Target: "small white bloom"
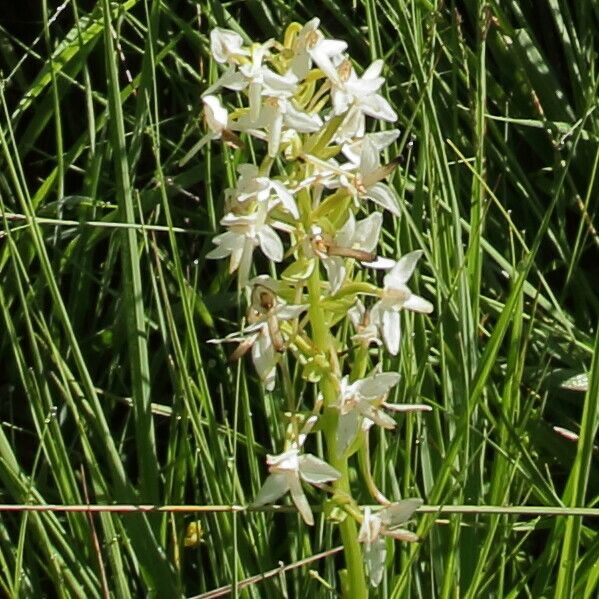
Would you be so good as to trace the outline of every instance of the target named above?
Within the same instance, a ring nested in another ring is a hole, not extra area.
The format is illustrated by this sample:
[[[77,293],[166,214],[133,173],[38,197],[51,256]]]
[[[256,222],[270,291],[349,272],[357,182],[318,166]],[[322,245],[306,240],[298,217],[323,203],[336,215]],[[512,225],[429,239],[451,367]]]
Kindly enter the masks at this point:
[[[379,153],[373,142],[367,137],[363,139],[359,164],[355,165],[357,172],[340,176],[340,183],[357,197],[369,199],[396,216],[400,216],[399,205],[399,200],[392,188],[380,182],[389,175],[395,167],[394,163],[382,166],[380,162]]]
[[[210,259],[218,259],[230,256],[229,273],[239,269],[239,285],[244,286],[247,282],[254,248],[259,245],[263,253],[274,262],[279,262],[283,259],[284,249],[281,240],[271,225],[267,223],[267,207],[262,204],[258,204],[256,211],[250,214],[244,215],[226,214],[219,222],[230,230],[216,236],[212,241],[218,246],[205,256]]]
[[[313,61],[331,81],[338,81],[336,66],[342,59],[342,54],[347,48],[347,43],[340,40],[326,39],[319,29],[320,21],[317,17],[306,23],[296,38],[292,47],[294,54],[291,64],[292,71],[301,79],[306,76]]]
[[[368,139],[374,146],[377,152],[381,152],[398,139],[400,131],[394,128],[393,130],[370,133],[349,143],[342,144],[342,152],[353,164],[359,164],[364,140]]]
[[[378,374],[350,383],[348,377],[342,378],[337,407],[340,413],[337,434],[337,454],[343,455],[354,440],[360,428],[361,418],[367,418],[385,429],[394,429],[395,421],[382,410],[380,406],[393,386],[399,382],[399,374],[390,372]]]
[[[210,36],[210,41],[211,53],[215,61],[221,64],[228,62],[231,63],[237,62],[237,57],[242,56],[249,56],[248,50],[243,48],[243,39],[239,34],[231,30],[217,27],[212,30]]]
[[[292,499],[306,524],[313,525],[314,519],[308,502],[301,485],[302,481],[318,486],[338,479],[341,475],[338,471],[322,460],[310,454],[300,454],[300,449],[307,433],[303,430],[298,440],[291,448],[279,455],[267,455],[267,462],[270,473],[254,501],[254,506],[260,506],[274,501],[289,491]]]
[[[432,312],[434,306],[422,297],[412,293],[406,284],[413,272],[417,262],[423,253],[420,249],[402,257],[393,267],[383,280],[384,286],[380,299],[371,310],[371,319],[379,328],[388,350],[394,356],[399,352],[401,334],[400,329],[400,310],[405,309],[425,314]]]
[[[366,310],[362,302],[358,299],[352,308],[348,311],[348,315],[353,325],[356,332],[350,339],[354,342],[367,347],[373,343],[378,346],[382,345],[382,341],[379,337],[378,327],[370,321],[370,314]]]
[[[357,259],[364,262],[371,263],[376,256],[373,252],[378,244],[382,222],[382,215],[376,211],[358,222],[350,211],[348,219],[334,237],[330,243],[323,242],[328,246],[326,253],[320,256],[327,273],[332,293],[339,290],[346,276],[345,262],[341,256]]]
[[[387,536],[397,540],[412,542],[418,541],[418,536],[411,532],[398,527],[409,519],[412,515],[423,503],[421,499],[406,499],[392,504],[376,513],[372,513],[369,507],[364,507],[364,514],[358,537],[359,542],[365,543],[364,555],[370,582],[375,588],[381,582],[386,558],[386,544],[382,536]]]
[[[386,99],[377,92],[384,83],[384,78],[380,76],[384,63],[379,59],[372,63],[359,79],[349,61],[343,62],[338,69],[339,75],[333,86],[331,93],[334,114],[338,115],[347,113],[336,134],[336,140],[340,143],[356,137],[364,137],[365,129],[365,115],[389,122],[395,122],[398,118],[397,114]]]
[[[228,197],[228,201],[231,208],[236,204],[242,204],[254,200],[260,203],[266,203],[269,209],[280,203],[286,211],[290,213],[295,219],[299,219],[299,212],[295,200],[291,191],[280,181],[263,176],[260,176],[258,167],[252,164],[242,164],[237,167],[239,175],[235,189],[229,190]],[[269,201],[274,194],[274,198],[270,203]]]

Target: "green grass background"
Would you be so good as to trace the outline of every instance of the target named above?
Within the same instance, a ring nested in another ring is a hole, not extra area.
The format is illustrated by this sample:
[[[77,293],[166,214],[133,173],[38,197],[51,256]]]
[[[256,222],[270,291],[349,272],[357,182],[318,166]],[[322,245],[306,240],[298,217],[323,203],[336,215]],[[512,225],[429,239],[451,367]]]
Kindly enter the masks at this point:
[[[235,164],[248,156],[213,143],[182,168],[177,163],[200,137],[200,93],[218,73],[209,56],[207,34],[214,25],[229,27],[256,41],[280,35],[287,24],[319,16],[328,35],[347,40],[352,57],[363,67],[376,58],[385,58],[386,93],[400,115],[401,137],[389,155],[403,157],[392,182],[402,199],[402,219],[385,222],[384,253],[390,257],[421,247],[425,253],[414,288],[436,304],[431,317],[405,316],[402,355],[383,364],[403,374],[395,400],[428,402],[433,414],[401,420],[394,435],[370,435],[376,482],[389,497],[421,496],[430,505],[596,506],[599,492],[595,440],[599,418],[599,220],[597,216],[599,2],[368,0],[206,2],[186,0],[25,0],[6,3],[0,16],[0,464],[0,503],[244,504],[251,501],[265,477],[264,455],[280,451],[285,427],[278,417],[282,393],[264,394],[250,364],[228,365],[223,349],[205,342],[236,330],[242,312],[226,265],[204,261],[222,214],[222,192],[232,181]],[[294,512],[244,514],[84,514],[24,513],[0,515],[0,594],[12,597],[192,597],[338,546],[338,527],[322,518],[308,530]],[[596,597],[599,584],[599,539],[596,521],[579,518],[476,514],[415,517],[421,544],[389,546],[389,564],[375,597],[441,598]],[[246,597],[334,597],[341,557],[330,556],[238,591]],[[184,547],[187,526],[198,519],[204,531],[202,544]],[[578,444],[557,434],[554,425],[579,434]],[[357,499],[371,502],[356,476]],[[297,376],[296,392],[312,393]]]

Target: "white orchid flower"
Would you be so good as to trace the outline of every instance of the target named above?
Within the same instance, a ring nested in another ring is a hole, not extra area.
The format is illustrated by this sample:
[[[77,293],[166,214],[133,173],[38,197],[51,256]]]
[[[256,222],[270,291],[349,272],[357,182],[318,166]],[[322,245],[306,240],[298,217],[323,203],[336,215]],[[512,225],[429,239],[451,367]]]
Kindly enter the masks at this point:
[[[358,77],[350,62],[346,60],[339,66],[337,79],[333,84],[331,95],[334,115],[339,115],[347,113],[336,134],[336,139],[340,144],[352,138],[365,136],[365,117],[368,116],[389,122],[395,122],[398,116],[389,103],[378,91],[384,83],[384,78],[379,76],[385,63],[380,59],[373,62],[363,73],[362,77]]]
[[[210,38],[210,46],[212,56],[216,62],[221,64],[228,63],[238,63],[237,58],[241,56],[249,56],[249,51],[243,47],[243,40],[241,36],[232,30],[216,27],[211,31]]]
[[[348,377],[342,378],[337,407],[340,414],[337,433],[337,451],[339,455],[343,455],[353,442],[362,425],[363,418],[386,429],[393,429],[396,425],[395,420],[384,412],[383,408],[397,412],[411,412],[430,411],[432,407],[422,404],[391,404],[385,401],[392,387],[399,382],[400,377],[398,373],[384,372],[349,383]]]
[[[211,95],[207,95],[202,98],[204,106],[204,118],[208,131],[179,162],[179,166],[184,166],[205,144],[213,140],[225,137],[228,141],[232,141],[236,136],[229,131],[229,115],[227,109],[223,106],[218,97]]]
[[[352,341],[368,348],[372,343],[380,347],[383,343],[379,336],[379,331],[377,325],[371,322],[369,313],[362,302],[358,299],[352,308],[348,311],[348,315],[356,332],[351,338]]]
[[[240,344],[231,357],[231,362],[241,358],[251,346],[252,359],[258,375],[267,390],[271,392],[274,388],[276,376],[276,366],[282,353],[285,349],[283,336],[279,326],[280,321],[296,320],[307,309],[307,305],[291,305],[286,303],[264,284],[266,281],[260,278],[256,278],[249,282],[253,282],[252,303],[248,316],[248,320],[251,324],[239,332],[234,333],[220,340],[210,340],[211,343],[220,343],[235,342]]]
[[[221,225],[230,228],[226,232],[216,236],[212,241],[218,246],[205,256],[210,259],[218,259],[230,256],[229,273],[239,269],[238,281],[240,286],[244,286],[247,282],[254,248],[259,245],[263,253],[274,262],[279,262],[283,259],[284,249],[281,240],[271,225],[267,223],[267,206],[259,204],[255,212],[245,215],[226,214],[220,221]]]
[[[318,486],[339,479],[341,475],[337,470],[322,460],[310,454],[299,454],[307,433],[317,418],[311,416],[296,442],[292,444],[291,448],[279,455],[267,455],[267,462],[270,473],[256,497],[253,505],[259,506],[271,503],[289,491],[293,502],[307,525],[314,525],[313,515],[301,485],[302,481]]]
[[[379,239],[382,222],[382,215],[376,211],[360,221],[356,221],[354,214],[350,212],[348,220],[336,234],[330,243],[323,242],[326,246],[326,253],[321,254],[321,260],[327,272],[329,283],[333,293],[339,290],[346,276],[346,269],[343,257],[356,259],[370,264],[376,257],[375,250]]]
[[[371,311],[371,321],[378,326],[388,350],[392,355],[398,355],[401,337],[400,324],[400,311],[404,309],[426,314],[433,312],[433,304],[421,297],[412,293],[406,284],[413,272],[418,261],[423,254],[422,250],[416,250],[402,257],[385,276],[383,280],[384,287],[381,294],[381,298],[373,307]]]
[[[286,211],[290,213],[295,219],[299,219],[299,212],[295,200],[291,191],[280,181],[263,176],[260,176],[258,167],[252,164],[241,164],[236,168],[239,175],[235,189],[228,190],[227,201],[231,206],[238,205],[254,200],[260,203],[268,203],[269,209],[280,203]],[[273,195],[275,196],[273,201],[269,203]]]
[[[368,139],[374,146],[377,152],[381,152],[398,139],[400,132],[397,128],[392,130],[370,133],[363,137],[353,140],[349,143],[342,144],[342,152],[348,160],[357,165],[359,164],[363,145],[365,140]]]
[[[399,200],[393,189],[381,182],[385,178],[393,171],[396,166],[394,162],[381,166],[379,153],[373,142],[367,137],[363,139],[359,164],[350,163],[345,170],[355,169],[356,172],[349,172],[340,176],[340,184],[345,187],[356,197],[369,199],[396,216],[400,216],[399,205]]]
[[[347,42],[333,39],[326,39],[319,29],[320,22],[319,18],[313,18],[304,25],[294,41],[292,48],[294,54],[291,64],[291,70],[301,79],[305,78],[313,61],[317,66],[331,81],[338,81],[336,66],[343,58],[343,53],[347,48]]]
[[[418,541],[418,536],[407,530],[400,528],[401,524],[408,520],[412,515],[423,503],[421,499],[409,499],[396,502],[373,514],[369,507],[364,507],[364,514],[358,537],[359,542],[364,543],[365,547],[364,555],[370,582],[375,588],[381,582],[386,558],[386,543],[382,536],[387,536],[397,540],[412,542]]]

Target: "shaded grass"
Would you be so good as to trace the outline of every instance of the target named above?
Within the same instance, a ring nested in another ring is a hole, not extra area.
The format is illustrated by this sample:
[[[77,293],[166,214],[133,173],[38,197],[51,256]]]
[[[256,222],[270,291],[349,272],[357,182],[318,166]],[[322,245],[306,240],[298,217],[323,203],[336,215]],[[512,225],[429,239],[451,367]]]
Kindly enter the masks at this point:
[[[287,22],[311,18],[312,5],[252,2],[237,4],[142,1],[82,3],[71,0],[56,7],[42,3],[34,16],[13,6],[1,20],[0,68],[4,77],[0,131],[0,206],[3,216],[0,268],[2,426],[0,430],[0,475],[2,502],[83,503],[85,478],[91,502],[240,503],[250,502],[264,477],[264,453],[280,449],[285,430],[277,420],[283,392],[264,394],[247,365],[229,366],[222,350],[204,342],[235,330],[240,315],[235,289],[222,266],[204,261],[222,211],[222,192],[252,148],[233,151],[214,144],[182,169],[176,163],[199,139],[199,94],[216,73],[207,53],[207,31],[217,23],[255,40],[278,34]],[[400,114],[401,138],[391,154],[404,157],[394,183],[403,200],[401,220],[386,223],[384,252],[391,256],[421,247],[427,256],[418,285],[437,305],[432,317],[404,318],[404,352],[384,365],[402,372],[397,401],[427,401],[436,408],[432,416],[401,421],[398,435],[370,435],[375,478],[388,497],[421,496],[431,504],[595,506],[599,488],[593,469],[599,375],[597,368],[597,165],[599,161],[596,64],[598,12],[595,4],[552,1],[542,5],[471,1],[439,6],[426,2],[367,1],[343,4],[327,0],[318,14],[331,35],[346,39],[358,64],[385,57],[388,95]],[[322,519],[308,531],[294,514],[201,515],[205,542],[188,549],[183,544],[190,516],[104,514],[96,519],[99,553],[84,515],[27,514],[0,521],[0,583],[6,595],[104,596],[102,565],[115,595],[195,595],[337,546],[338,528]],[[467,514],[451,516],[441,524],[433,514],[417,518],[422,544],[389,547],[391,556],[379,597],[596,596],[598,539],[591,520]],[[330,595],[323,582],[299,569],[242,591],[247,594]],[[560,372],[589,373],[586,394],[561,388]],[[334,587],[341,562],[330,556],[312,567]],[[577,447],[552,431],[554,424],[581,434]],[[295,390],[309,393],[293,369]]]

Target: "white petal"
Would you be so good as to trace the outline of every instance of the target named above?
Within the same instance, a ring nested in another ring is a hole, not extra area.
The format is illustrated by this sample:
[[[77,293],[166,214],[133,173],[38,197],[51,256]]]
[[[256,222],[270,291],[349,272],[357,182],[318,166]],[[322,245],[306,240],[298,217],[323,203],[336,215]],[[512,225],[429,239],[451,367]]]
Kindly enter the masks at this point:
[[[283,258],[284,252],[284,248],[281,239],[269,225],[264,225],[258,229],[257,234],[262,251],[268,258],[276,262],[280,262]]]
[[[371,262],[360,262],[364,267],[382,270],[388,270],[392,268],[397,263],[393,260],[382,256],[377,256],[375,260]]]
[[[337,480],[341,475],[337,470],[322,460],[310,454],[304,454],[299,457],[299,470],[300,476],[303,480],[312,484],[320,484],[331,481]]]
[[[279,181],[271,180],[271,186],[283,206],[295,219],[299,219],[299,213],[297,205],[293,196],[289,191],[285,185]]]
[[[374,543],[367,545],[364,553],[364,557],[368,572],[371,585],[377,587],[380,583],[382,579],[385,567],[386,553],[386,545],[384,540],[379,538]]]
[[[391,372],[385,372],[357,381],[356,383],[356,387],[360,396],[364,398],[377,398],[388,394],[391,388],[395,386],[399,382],[400,378],[399,373]]]
[[[269,475],[257,495],[253,503],[254,506],[261,506],[274,501],[283,495],[289,490],[288,475],[283,473],[275,473]]]
[[[399,200],[395,192],[387,185],[379,182],[368,187],[365,196],[373,201],[378,205],[388,210],[396,216],[400,217]]]
[[[206,123],[210,130],[216,133],[220,133],[227,127],[228,121],[228,112],[222,105],[220,101],[216,96],[208,95],[203,98],[204,108],[204,112]]]
[[[332,257],[328,257],[321,259],[327,273],[330,289],[332,293],[336,293],[341,287],[344,281],[346,275],[346,271],[343,260],[342,258],[336,256]]]
[[[305,305],[284,305],[276,309],[276,316],[281,320],[291,320],[299,317],[303,312],[307,310],[308,306],[307,304]]]
[[[365,137],[362,144],[360,163],[360,171],[364,177],[365,176],[376,170],[380,167],[380,162],[379,153],[375,145],[369,137]]]
[[[373,252],[378,244],[383,218],[381,213],[377,212],[374,212],[362,220],[357,222],[353,242],[356,245],[361,249],[369,252]]]
[[[397,526],[408,520],[417,509],[423,504],[423,500],[419,498],[411,498],[409,499],[401,500],[390,505],[379,512],[379,516],[385,526],[392,527]]]
[[[335,237],[335,243],[341,247],[350,248],[353,246],[355,233],[356,233],[356,221],[354,215],[350,210],[347,221],[343,225],[338,231]]]
[[[309,525],[314,525],[314,519],[309,504],[305,495],[297,478],[290,479],[290,491],[292,499],[305,522]]]
[[[381,119],[390,122],[395,122],[398,118],[398,116],[389,103],[384,97],[379,94],[375,94],[365,97],[360,103],[360,108],[363,113],[373,118]]]
[[[212,30],[210,35],[211,47],[211,53],[215,61],[222,64],[228,61],[233,54],[242,55],[249,55],[247,50],[242,49],[243,41],[242,37],[234,31],[227,29],[217,27]]]
[[[389,352],[394,356],[398,354],[400,343],[400,316],[399,312],[391,310],[382,310],[382,322],[383,320],[382,335],[386,346]]]
[[[432,411],[432,407],[425,404],[392,404],[383,402],[383,406],[387,409],[391,410],[398,413]]]
[[[252,347],[252,356],[255,368],[260,378],[267,390],[271,391],[273,389],[276,375],[276,365],[277,357],[268,332],[262,331],[258,338]]]
[[[386,287],[397,289],[406,284],[406,283],[412,275],[418,261],[423,254],[423,250],[416,250],[405,255],[401,258],[389,273],[385,276],[384,281],[385,288]]]
[[[284,118],[286,126],[295,130],[300,133],[305,133],[318,131],[322,126],[322,121],[319,115],[307,113],[296,109],[290,101],[287,105],[287,109]]]
[[[354,440],[359,430],[360,418],[356,410],[352,410],[347,413],[339,416],[337,432],[336,452],[339,457],[343,456]]]
[[[403,308],[406,309],[425,314],[430,314],[433,310],[433,305],[428,301],[418,295],[412,294],[403,304]]]
[[[376,59],[378,60],[373,61],[369,67],[365,70],[362,76],[363,79],[374,79],[379,77],[382,71],[385,62],[381,59]]]

